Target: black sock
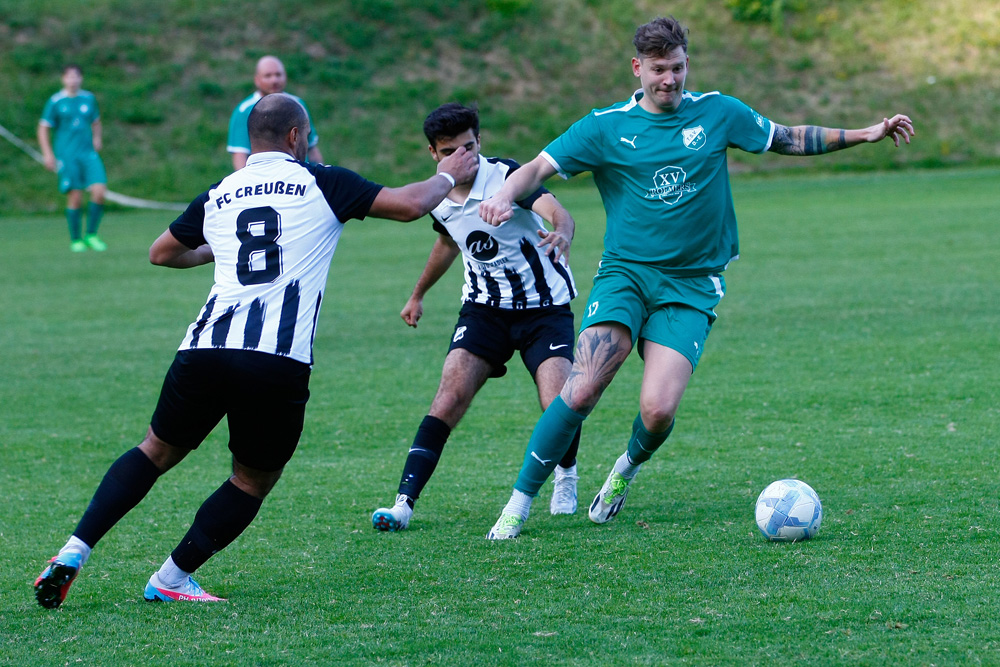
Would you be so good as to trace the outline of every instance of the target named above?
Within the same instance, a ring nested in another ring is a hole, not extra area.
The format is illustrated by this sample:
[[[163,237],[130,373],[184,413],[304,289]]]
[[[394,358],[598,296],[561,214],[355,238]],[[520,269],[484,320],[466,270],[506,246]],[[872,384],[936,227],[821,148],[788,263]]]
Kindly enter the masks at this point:
[[[403,471],[397,493],[404,494],[414,501],[418,498],[420,493],[433,474],[451,430],[444,421],[427,414],[420,425],[409,452]]]
[[[128,451],[117,459],[108,470],[84,513],[73,534],[92,548],[119,521],[144,498],[162,473],[140,449],[136,447]]]
[[[240,535],[250,524],[258,513],[263,501],[243,491],[228,480],[203,503],[196,514],[194,521],[187,533],[171,554],[175,563],[182,571],[193,573],[213,555],[226,547]]]
[[[559,462],[559,466],[565,469],[574,466],[575,464],[581,436],[582,424],[576,432],[569,448],[566,453]]]

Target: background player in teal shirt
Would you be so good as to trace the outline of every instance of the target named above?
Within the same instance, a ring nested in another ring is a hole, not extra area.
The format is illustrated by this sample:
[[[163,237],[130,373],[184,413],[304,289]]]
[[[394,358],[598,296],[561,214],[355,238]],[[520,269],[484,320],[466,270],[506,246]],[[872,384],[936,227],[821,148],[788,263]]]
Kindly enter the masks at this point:
[[[701,354],[725,288],[721,273],[738,254],[738,240],[725,156],[728,148],[793,155],[817,155],[891,137],[896,146],[915,134],[911,119],[899,114],[867,128],[850,130],[807,126],[784,127],[765,118],[736,99],[717,93],[693,93],[683,90],[688,68],[686,29],[672,18],[659,18],[636,29],[632,69],[642,86],[628,101],[590,113],[550,144],[537,158],[514,173],[495,196],[480,205],[480,216],[493,225],[509,219],[512,203],[556,173],[566,177],[585,171],[592,171],[607,213],[605,249],[581,326],[573,369],[561,392],[542,415],[530,439],[512,496],[487,538],[496,540],[519,536],[534,497],[569,444],[572,435],[595,406],[636,343],[645,363],[638,412],[626,450],[617,460],[588,512],[592,521],[602,524],[621,510],[634,476],[670,434],[678,405]]]
[[[281,61],[273,56],[263,56],[258,62],[255,69],[254,82],[256,89],[254,93],[243,100],[235,107],[231,115],[227,141],[227,151],[231,153],[234,171],[243,168],[251,151],[247,122],[250,112],[261,97],[265,95],[284,92],[287,81],[287,74]],[[310,122],[307,159],[314,164],[322,163],[323,158],[318,146],[319,139],[307,107],[303,99],[293,96],[305,109]]]
[[[98,154],[102,146],[102,132],[97,102],[93,93],[81,89],[83,79],[82,70],[77,64],[64,66],[61,80],[64,88],[50,98],[46,104],[39,123],[37,136],[46,168],[57,172],[60,192],[67,193],[66,215],[71,239],[71,251],[84,252],[88,247],[96,251],[105,251],[107,246],[97,233],[102,218],[107,179],[104,166]],[[86,236],[82,230],[82,194],[84,189],[89,189],[91,198],[88,207]],[[54,151],[50,136],[50,131],[54,132]]]

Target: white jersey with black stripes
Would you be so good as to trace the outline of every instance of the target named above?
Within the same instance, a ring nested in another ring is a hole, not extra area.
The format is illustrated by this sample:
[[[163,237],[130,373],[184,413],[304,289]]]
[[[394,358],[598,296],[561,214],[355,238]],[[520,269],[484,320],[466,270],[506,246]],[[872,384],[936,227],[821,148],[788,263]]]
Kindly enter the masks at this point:
[[[480,166],[468,198],[463,202],[455,202],[447,198],[431,212],[435,230],[450,237],[461,249],[465,271],[463,301],[505,309],[515,310],[567,304],[577,293],[571,271],[564,259],[555,260],[536,247],[540,239],[537,231],[545,228],[542,218],[531,210],[531,205],[548,190],[542,188],[514,205],[512,218],[498,227],[489,225],[479,217],[478,208],[480,202],[493,196],[502,186],[507,176],[520,166],[513,160],[479,156]]]
[[[283,152],[251,154],[244,169],[235,172],[195,199],[169,227],[173,235],[191,249],[208,242],[215,259],[215,283],[196,321],[190,325],[179,350],[221,348],[251,350],[284,356],[311,364],[314,333],[332,257],[336,249],[344,223],[351,218],[364,219],[381,187],[344,168],[299,163]]]

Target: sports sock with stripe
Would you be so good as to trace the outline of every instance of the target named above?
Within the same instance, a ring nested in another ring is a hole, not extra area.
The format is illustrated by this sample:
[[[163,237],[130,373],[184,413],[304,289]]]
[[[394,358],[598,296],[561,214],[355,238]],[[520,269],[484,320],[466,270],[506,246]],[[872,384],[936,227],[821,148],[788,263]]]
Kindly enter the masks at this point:
[[[641,415],[637,415],[633,423],[632,433],[627,448],[627,456],[630,463],[636,467],[649,460],[653,454],[666,440],[672,432],[676,420],[672,421],[666,430],[660,433],[650,433],[645,427],[642,421]],[[619,471],[624,477],[629,478],[626,472]],[[626,471],[631,472],[634,477],[634,472]]]
[[[87,224],[86,226],[88,235],[96,234],[101,222],[104,210],[104,206],[91,201],[88,203],[87,218]]]
[[[530,438],[523,462],[514,489],[532,497],[537,496],[541,487],[570,447],[586,416],[572,410],[566,405],[561,396],[557,396],[541,416]]]
[[[66,209],[65,213],[68,225],[69,234],[72,241],[77,241],[82,239],[82,209]]]
[[[410,504],[418,498],[422,490],[433,474],[451,431],[450,427],[443,421],[428,414],[422,421],[409,451],[404,467],[398,489],[398,493],[406,495],[411,499]]]

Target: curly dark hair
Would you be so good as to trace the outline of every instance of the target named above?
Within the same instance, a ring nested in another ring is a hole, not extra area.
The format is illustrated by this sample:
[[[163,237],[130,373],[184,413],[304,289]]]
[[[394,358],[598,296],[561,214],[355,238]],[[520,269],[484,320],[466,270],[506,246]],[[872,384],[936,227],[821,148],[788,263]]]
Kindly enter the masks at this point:
[[[479,120],[478,111],[475,106],[469,107],[453,102],[442,105],[430,113],[425,120],[423,126],[424,133],[431,145],[436,147],[437,141],[449,139],[471,129],[475,136],[479,137]]]

